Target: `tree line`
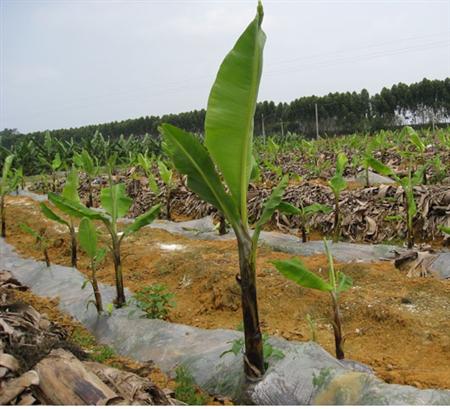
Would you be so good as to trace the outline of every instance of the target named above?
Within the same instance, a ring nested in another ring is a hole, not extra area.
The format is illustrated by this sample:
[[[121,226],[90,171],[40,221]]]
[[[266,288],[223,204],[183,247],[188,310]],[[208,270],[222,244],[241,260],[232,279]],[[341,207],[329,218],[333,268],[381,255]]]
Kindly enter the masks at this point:
[[[272,101],[259,102],[256,107],[255,118],[255,135],[281,135],[291,133],[312,137],[316,131],[315,105],[317,107],[320,136],[359,132],[370,132],[382,129],[390,129],[406,124],[414,125],[448,123],[450,118],[450,77],[443,80],[429,80],[425,78],[419,82],[410,84],[398,83],[389,88],[384,88],[378,93],[371,96],[365,88],[359,92],[331,93],[324,96],[310,96],[298,98],[289,103],[276,103]],[[77,143],[90,139],[96,131],[113,141],[119,139],[121,135],[128,137],[132,136],[139,137],[146,135],[159,139],[158,127],[162,123],[168,123],[200,135],[204,130],[205,109],[160,116],[147,116],[133,119],[67,129],[59,129],[50,131],[52,137],[62,140],[72,140]],[[15,130],[6,129],[0,133],[1,145],[8,149],[19,139],[25,138],[44,141],[45,131],[22,134]]]

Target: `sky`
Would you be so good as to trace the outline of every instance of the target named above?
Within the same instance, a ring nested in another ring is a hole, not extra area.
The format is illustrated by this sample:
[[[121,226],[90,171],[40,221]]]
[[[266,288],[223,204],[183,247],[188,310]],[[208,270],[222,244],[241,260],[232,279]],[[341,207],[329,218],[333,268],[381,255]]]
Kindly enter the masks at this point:
[[[182,112],[205,108],[209,92],[221,61],[256,13],[256,1],[172,0],[158,1],[146,0],[110,1],[104,0],[0,0],[0,42],[0,128],[16,128],[21,132],[82,126],[151,115]],[[441,79],[450,76],[450,0],[409,1],[405,0],[265,1],[263,27],[267,35],[259,99],[285,103],[303,96],[368,89],[371,94],[399,82],[410,83],[426,79]]]

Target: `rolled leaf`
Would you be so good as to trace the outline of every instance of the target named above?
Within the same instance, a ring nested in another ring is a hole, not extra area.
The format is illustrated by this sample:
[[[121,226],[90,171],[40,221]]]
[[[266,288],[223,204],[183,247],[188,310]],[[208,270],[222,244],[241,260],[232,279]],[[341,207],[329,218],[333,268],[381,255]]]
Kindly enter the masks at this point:
[[[279,261],[274,261],[272,262],[279,272],[283,274],[288,279],[295,282],[303,287],[315,289],[322,291],[332,291],[333,287],[328,283],[320,277],[306,268],[302,262],[296,258],[292,258],[294,259]]]
[[[215,163],[222,174],[234,200],[240,209],[240,214],[245,224],[247,220],[247,191],[252,168],[253,121],[262,69],[263,50],[266,36],[261,28],[263,13],[261,4],[259,4],[257,15],[237,41],[234,47],[225,58],[220,67],[209,97],[205,122],[205,144]]]

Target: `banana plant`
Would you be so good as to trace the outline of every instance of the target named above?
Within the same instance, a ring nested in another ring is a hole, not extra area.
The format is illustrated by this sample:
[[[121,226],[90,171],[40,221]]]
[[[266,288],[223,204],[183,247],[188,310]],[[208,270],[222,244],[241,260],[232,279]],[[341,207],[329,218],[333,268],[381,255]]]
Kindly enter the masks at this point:
[[[7,194],[11,191],[10,174],[12,163],[14,159],[14,155],[8,155],[5,159],[2,170],[2,175],[0,187],[0,209],[1,231],[1,237],[6,237],[6,219],[5,198]]]
[[[126,303],[123,280],[122,269],[121,246],[123,240],[131,234],[136,232],[146,225],[151,224],[159,212],[160,204],[153,206],[150,210],[136,218],[133,223],[129,224],[122,233],[118,231],[118,219],[123,217],[127,214],[133,200],[127,196],[125,190],[125,184],[121,183],[118,184],[111,184],[110,187],[102,189],[100,196],[100,200],[103,212],[90,209],[80,203],[52,193],[48,195],[50,201],[60,210],[71,216],[76,217],[81,219],[85,217],[91,220],[99,220],[104,224],[110,236],[111,241],[109,246],[113,259],[115,274],[115,282],[117,295],[114,303],[118,309]]]
[[[100,292],[96,275],[97,268],[104,258],[106,254],[106,248],[98,248],[97,241],[97,233],[95,227],[90,219],[84,217],[80,223],[78,235],[78,239],[81,247],[89,257],[90,261],[91,275],[88,281],[91,283],[94,292],[95,304],[98,314],[103,312],[102,298]]]
[[[402,186],[404,193],[404,202],[406,210],[407,240],[407,246],[410,250],[414,245],[414,239],[413,220],[417,212],[417,208],[414,196],[414,187],[422,182],[423,178],[424,169],[423,167],[419,169],[413,174],[411,169],[412,167],[410,163],[407,176],[401,178],[395,173],[393,169],[374,158],[370,158],[369,161],[370,166],[377,172],[383,175],[388,176],[394,179],[398,185]]]
[[[67,220],[61,217],[45,204],[41,201],[40,205],[41,211],[45,217],[67,227],[71,238],[71,266],[75,268],[77,267],[77,238],[74,218],[70,214]],[[61,196],[76,203],[81,203],[78,193],[78,173],[74,167],[67,177],[66,183],[61,194]],[[49,194],[49,200],[52,201],[53,196]]]
[[[86,205],[89,208],[93,206],[92,180],[97,176],[99,171],[98,160],[95,156],[91,155],[87,150],[83,149],[81,154],[75,153],[73,157],[73,161],[77,167],[86,173],[87,179],[86,183],[88,188],[88,199]]]
[[[171,201],[173,193],[174,182],[173,173],[172,169],[169,169],[163,161],[159,160],[157,163],[160,176],[162,180],[166,187],[166,195],[165,199],[166,203],[166,214],[167,220],[171,220]]]
[[[148,156],[147,154],[138,153],[137,158],[137,162],[144,172],[146,176],[148,181],[148,185],[151,191],[156,195],[160,194],[160,190],[152,171],[153,165],[153,158]]]
[[[303,243],[307,242],[309,232],[307,226],[308,218],[315,214],[322,213],[330,213],[333,209],[328,206],[316,203],[311,205],[305,206],[301,203],[299,208],[287,202],[281,202],[278,208],[279,211],[286,214],[298,216],[300,220],[300,226],[302,237],[302,241]]]
[[[333,193],[334,197],[334,223],[333,242],[338,242],[340,238],[341,234],[341,228],[340,199],[341,192],[347,187],[347,183],[343,177],[343,173],[347,164],[348,160],[344,153],[340,152],[337,156],[336,163],[336,168],[335,173],[328,183]]]
[[[165,150],[179,173],[187,176],[187,185],[203,199],[211,204],[223,214],[236,234],[239,256],[239,273],[237,280],[241,288],[241,295],[245,340],[244,369],[247,377],[254,379],[262,376],[265,370],[263,354],[263,345],[258,313],[256,282],[256,256],[258,239],[263,225],[269,221],[282,199],[283,193],[289,179],[284,177],[266,202],[261,217],[255,224],[253,236],[250,235],[248,223],[247,200],[248,188],[254,163],[253,152],[253,122],[262,68],[262,59],[265,37],[261,25],[263,18],[263,7],[259,1],[256,16],[237,41],[234,47],[221,64],[209,96],[205,122],[205,145],[194,135],[169,124],[162,124],[159,129],[164,138]]]
[[[32,235],[36,240],[36,244],[39,250],[43,252],[45,262],[47,267],[50,267],[50,260],[48,252],[48,249],[50,245],[50,242],[47,236],[46,229],[45,227],[38,232],[33,229],[25,223],[20,223],[19,226],[21,230],[28,234]]]
[[[333,327],[335,342],[335,350],[337,359],[344,359],[345,357],[343,346],[345,340],[342,330],[342,319],[339,304],[339,297],[341,293],[351,288],[353,284],[351,277],[347,276],[343,273],[335,270],[333,258],[326,239],[324,239],[324,245],[328,261],[328,281],[311,271],[304,265],[300,259],[296,258],[288,260],[280,260],[272,262],[279,272],[292,281],[303,287],[319,290],[330,294],[332,302],[332,316],[331,323]]]

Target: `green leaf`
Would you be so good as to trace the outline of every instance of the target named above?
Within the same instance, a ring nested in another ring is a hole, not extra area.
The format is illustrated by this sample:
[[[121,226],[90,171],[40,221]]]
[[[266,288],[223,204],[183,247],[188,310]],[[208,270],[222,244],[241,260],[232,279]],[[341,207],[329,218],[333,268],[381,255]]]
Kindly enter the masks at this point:
[[[368,164],[373,170],[381,175],[393,177],[397,180],[398,180],[397,175],[396,177],[395,173],[389,166],[385,165],[376,159],[372,157],[366,159]]]
[[[101,220],[106,223],[109,223],[109,219],[105,216],[99,212],[88,208],[81,204],[82,203],[75,202],[57,195],[49,191],[48,196],[49,201],[53,204],[60,210],[66,214],[74,217],[81,218],[86,217],[90,219],[94,219]]]
[[[96,258],[97,252],[97,234],[94,226],[91,220],[85,217],[81,221],[79,227],[78,237],[80,246],[88,255],[92,259]]]
[[[410,126],[407,126],[403,128],[402,133],[404,137],[405,135],[409,138],[410,142],[416,147],[418,151],[422,153],[425,151],[426,147],[424,143],[416,131]]]
[[[79,185],[78,177],[78,173],[77,171],[74,167],[69,174],[67,176],[66,182],[63,189],[61,196],[69,200],[76,202],[80,202],[80,198],[78,194],[78,183]]]
[[[294,259],[279,261],[274,261],[272,262],[279,272],[283,274],[287,278],[295,282],[301,286],[308,288],[315,289],[322,291],[332,291],[333,287],[328,283],[320,277],[306,268],[302,262],[296,258],[292,258]]]
[[[295,215],[302,214],[302,210],[299,208],[287,202],[281,201],[278,207],[278,210],[282,213],[291,215]]]
[[[172,170],[168,169],[166,165],[162,161],[158,161],[158,168],[161,178],[165,185],[170,186],[172,182]]]
[[[137,160],[140,167],[147,173],[150,171],[151,165],[151,164],[148,158],[141,153],[138,153]]]
[[[347,187],[347,183],[344,178],[339,174],[335,174],[328,183],[331,188],[335,194],[338,194]]]
[[[51,220],[64,225],[69,226],[69,223],[63,219],[49,208],[45,203],[40,203],[40,206],[41,210],[45,217],[46,217]]]
[[[215,169],[214,165],[205,148],[195,136],[169,124],[164,124],[159,128],[165,139],[165,149],[179,172],[188,176],[187,183],[190,189],[196,193],[204,200],[210,203],[224,214],[227,219],[231,224],[236,226],[239,220],[238,211],[229,194],[226,193],[220,178]]]
[[[157,195],[160,193],[160,190],[155,178],[152,173],[148,172],[147,176],[149,187],[154,194]]]
[[[52,162],[51,165],[52,169],[55,171],[61,167],[62,163],[61,158],[59,153],[60,152],[56,153],[55,157]]]
[[[353,282],[352,278],[339,271],[337,273],[337,285],[336,292],[338,293],[349,290],[352,286]]]
[[[100,195],[100,200],[103,208],[115,219],[123,217],[127,214],[130,207],[133,201],[126,194],[126,188],[124,183],[120,183],[107,188],[102,188]]]
[[[101,248],[99,249],[98,249],[96,254],[95,257],[95,264],[97,265],[101,263],[104,259],[107,253],[107,249],[105,248]]]
[[[259,237],[260,232],[262,228],[271,218],[274,212],[279,206],[282,200],[283,195],[288,183],[289,178],[286,174],[280,182],[276,188],[274,188],[271,194],[264,204],[262,213],[260,218],[257,222],[255,227],[255,231],[253,237],[253,241],[256,243]]]
[[[128,235],[132,233],[136,232],[145,226],[152,223],[155,219],[159,213],[161,205],[157,204],[157,205],[153,206],[150,210],[143,214],[137,217],[133,223],[126,228],[124,232],[124,236]]]
[[[97,170],[93,159],[89,153],[89,152],[84,149],[83,148],[81,155],[82,166],[84,171],[91,177],[95,176]]]
[[[450,227],[445,226],[441,225],[440,227],[439,225],[439,230],[448,235],[450,235]]]
[[[234,47],[225,58],[220,67],[209,97],[205,122],[205,144],[212,158],[222,174],[235,202],[239,206],[241,219],[246,225],[247,221],[247,193],[252,167],[253,122],[262,68],[262,62],[263,50],[266,36],[261,28],[263,13],[261,4],[259,4],[257,15],[237,41]]]
[[[333,210],[332,208],[326,205],[318,204],[313,204],[303,208],[304,214],[307,216],[318,213],[322,213],[326,214],[329,213]]]
[[[14,157],[14,155],[10,155],[8,156],[7,156],[4,162],[2,172],[2,176],[0,188],[0,194],[2,195],[6,194],[8,189],[8,185],[7,180],[8,182],[8,177],[12,164]]]
[[[23,223],[20,223],[19,226],[24,232],[29,234],[36,238],[40,238],[40,235],[33,229],[29,226]]]
[[[348,160],[345,154],[341,152],[337,155],[336,164],[336,174],[343,175],[343,173],[348,162]]]

